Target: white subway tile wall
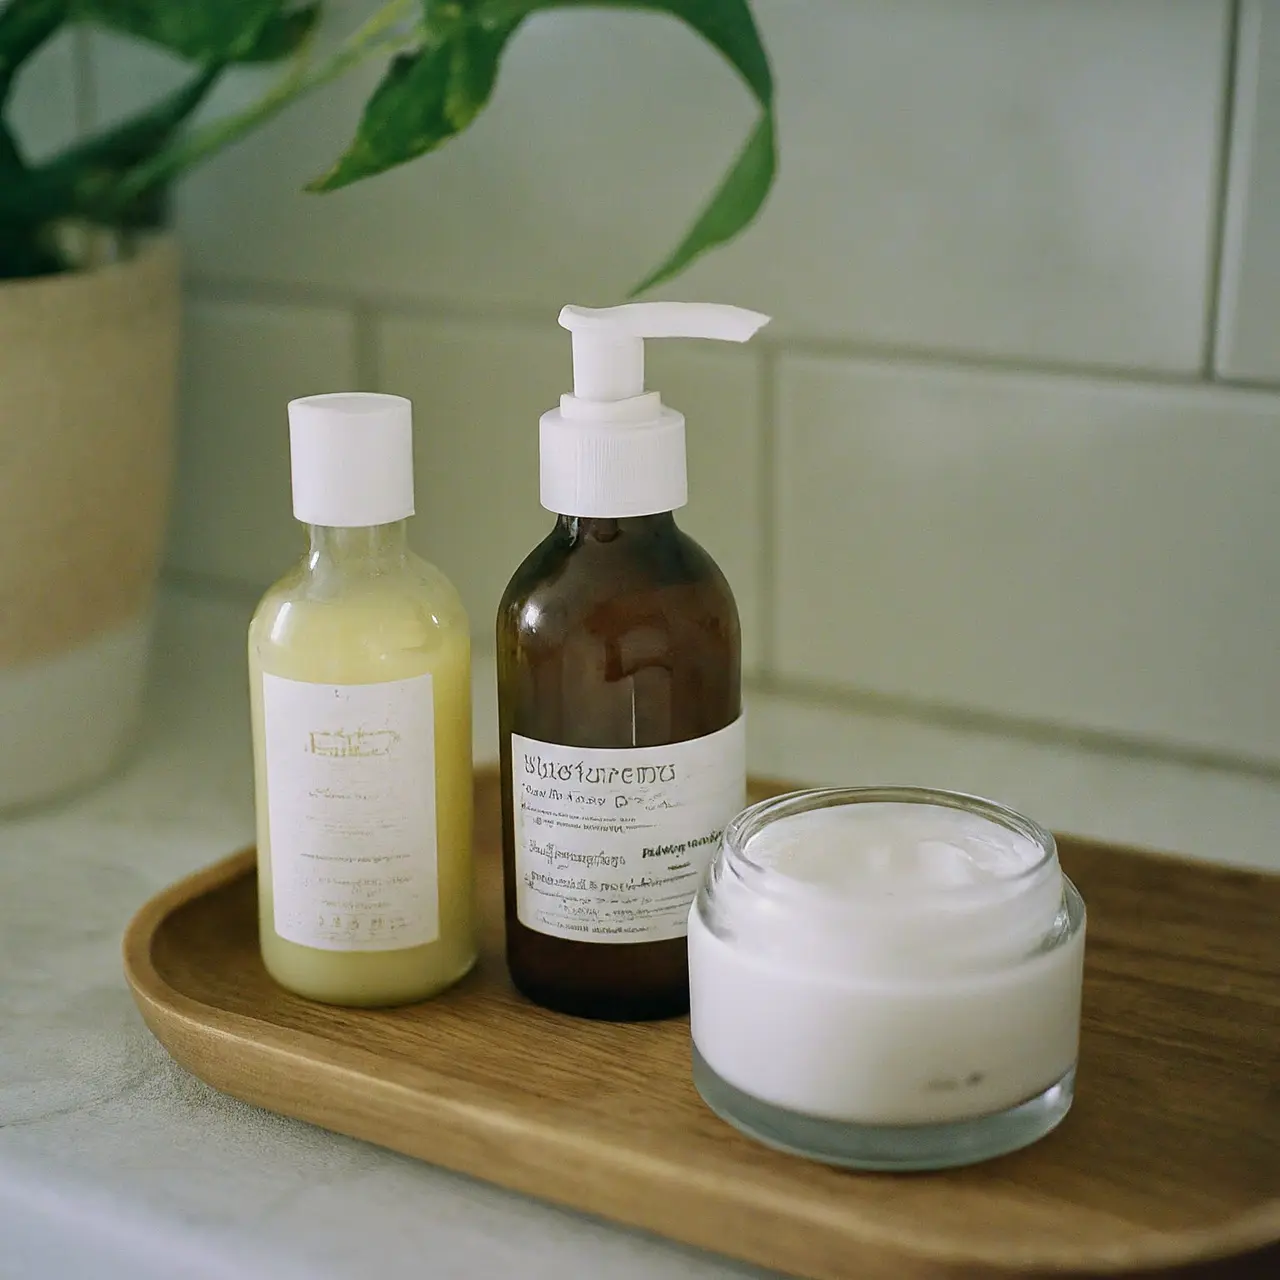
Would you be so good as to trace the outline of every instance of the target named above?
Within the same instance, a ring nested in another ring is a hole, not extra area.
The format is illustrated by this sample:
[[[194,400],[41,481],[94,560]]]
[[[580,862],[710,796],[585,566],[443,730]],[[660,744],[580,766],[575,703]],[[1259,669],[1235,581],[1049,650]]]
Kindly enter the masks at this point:
[[[743,351],[654,345],[652,383],[688,414],[694,494],[688,525],[726,567],[742,605],[751,666],[780,706],[820,694],[824,717],[853,716],[859,695],[889,695],[962,715],[1035,721],[1048,733],[1088,730],[1280,766],[1280,683],[1273,651],[1280,621],[1280,544],[1268,516],[1280,487],[1280,166],[1280,0],[755,0],[779,82],[782,178],[758,227],[672,285],[667,296],[732,300],[776,314],[763,339]],[[648,14],[581,12],[534,18],[510,51],[495,101],[464,139],[405,169],[332,197],[299,191],[342,150],[375,75],[362,73],[300,104],[183,184],[177,210],[191,282],[185,418],[171,563],[259,586],[293,555],[282,404],[290,395],[360,383],[410,393],[418,407],[419,544],[459,580],[483,647],[503,581],[548,520],[537,505],[536,418],[568,385],[567,343],[552,321],[562,302],[615,302],[677,238],[752,124],[752,102],[724,66],[674,22]],[[174,76],[172,64],[116,41],[95,40],[96,117],[115,117]],[[265,80],[262,72],[231,79],[210,110],[247,99]],[[346,0],[332,8],[329,39],[373,7]]]
[[[538,504],[538,415],[564,391],[565,354],[552,329],[531,329],[498,323],[431,321],[392,317],[382,320],[377,330],[380,383],[412,398],[415,406],[415,479],[417,515],[413,535],[418,550],[439,565],[460,588],[479,645],[491,648],[498,600],[515,567],[550,528],[552,519]]]
[[[776,64],[783,164],[781,185],[758,229],[681,280],[679,290],[775,310],[788,333],[913,349],[926,348],[1021,359],[1194,372],[1202,363],[1228,6],[1207,0],[1120,0],[1116,3],[984,0],[766,0],[758,7]]]
[[[1228,377],[1275,382],[1280,380],[1280,145],[1280,4],[1273,0],[1247,0],[1241,7],[1235,76],[1231,147],[1224,226],[1217,350],[1217,368]]]
[[[1016,716],[1280,758],[1280,687],[1275,656],[1280,627],[1280,544],[1275,533],[1280,460],[1280,401],[1257,393],[787,356],[779,369],[775,494],[778,523],[777,669],[780,675]]]
[[[183,362],[183,428],[179,442],[176,506],[172,518],[169,562],[174,568],[267,586],[305,550],[306,534],[292,518],[286,402],[296,396],[358,388],[354,322],[348,311],[193,298],[185,309]]]
[[[811,785],[848,785],[853,778],[882,783],[928,784],[978,795],[995,796],[1053,829],[1139,847],[1168,850],[1275,872],[1279,867],[1275,834],[1280,828],[1280,790],[1247,773],[1173,760],[1145,758],[1130,752],[1011,735],[997,727],[963,726],[754,690],[748,698],[748,760],[764,776],[795,780]]]
[[[1208,0],[1123,0],[1113,4],[970,0],[757,0],[756,8],[776,63],[784,178],[758,228],[674,285],[673,295],[723,298],[775,313],[781,333],[1055,361],[1195,372],[1203,358],[1228,6]],[[618,297],[676,240],[751,127],[753,103],[716,56],[669,19],[638,13],[549,13],[529,23],[509,51],[495,100],[469,133],[431,159],[351,190],[319,198],[300,189],[343,149],[373,78],[363,73],[293,108],[270,129],[210,165],[183,188],[181,220],[192,270],[205,280],[243,279],[482,308],[546,312],[568,296],[590,301]],[[134,101],[156,63],[115,43],[101,75],[103,101]],[[349,26],[369,5],[345,4],[333,27]]]

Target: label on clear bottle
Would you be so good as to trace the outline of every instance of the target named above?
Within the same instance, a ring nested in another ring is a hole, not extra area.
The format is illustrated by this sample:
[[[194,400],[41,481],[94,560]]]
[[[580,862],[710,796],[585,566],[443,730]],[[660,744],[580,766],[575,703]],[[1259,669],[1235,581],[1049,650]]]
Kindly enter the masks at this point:
[[[726,825],[745,805],[745,720],[741,718],[712,735],[659,747],[604,749],[557,746],[515,734],[511,736],[517,916],[531,930],[567,939],[604,944],[651,942],[685,937],[690,906]]]
[[[265,673],[262,678],[265,759],[274,926],[279,937],[309,947],[338,951],[388,951],[423,945],[439,937],[433,685],[431,674],[385,683],[331,685],[297,681]]]

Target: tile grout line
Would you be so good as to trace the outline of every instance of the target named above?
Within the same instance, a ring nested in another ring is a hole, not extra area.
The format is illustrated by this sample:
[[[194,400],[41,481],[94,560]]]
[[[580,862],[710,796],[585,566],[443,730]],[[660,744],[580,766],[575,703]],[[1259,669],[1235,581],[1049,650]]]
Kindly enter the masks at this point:
[[[775,676],[777,656],[777,524],[777,363],[778,355],[774,348],[764,345],[757,354],[758,433],[760,453],[760,463],[755,504],[761,532],[759,553],[756,568],[759,609],[757,628],[760,673],[766,680]]]
[[[1047,746],[1080,750],[1114,758],[1172,764],[1280,783],[1280,762],[1223,751],[1154,740],[1117,731],[1102,730],[972,708],[927,699],[789,677],[747,681],[748,691],[759,696],[777,697],[798,706],[915,724],[920,726],[1022,741]]]
[[[1237,777],[1280,783],[1280,763],[1173,744],[1167,744],[1105,731],[1083,729],[1048,721],[1014,717],[901,696],[795,679],[755,676],[743,680],[747,694],[783,699],[792,706],[913,724],[928,729],[942,729],[1021,741],[1051,747],[1080,750],[1106,757],[1205,769]],[[183,595],[253,608],[266,586],[208,572],[165,567],[161,579],[168,588]],[[477,637],[474,653],[478,661],[492,661],[492,651]]]
[[[869,363],[887,363],[924,370],[956,373],[1039,377],[1069,381],[1093,381],[1117,387],[1247,392],[1280,391],[1280,381],[1271,384],[1257,379],[1207,377],[1201,367],[1189,372],[1101,365],[957,351],[900,344],[800,336],[758,340],[760,348],[776,358],[785,355]],[[486,325],[548,333],[555,332],[553,315],[525,305],[513,306],[476,305],[439,299],[414,300],[400,296],[383,296],[301,283],[266,282],[195,275],[188,280],[190,293],[208,301],[328,309],[429,322]]]
[[[1241,23],[1241,0],[1230,0],[1227,9],[1225,49],[1222,70],[1222,93],[1217,150],[1217,171],[1214,177],[1214,201],[1209,230],[1209,263],[1201,370],[1201,376],[1210,383],[1217,382],[1216,371],[1219,330],[1221,319],[1227,225],[1227,205],[1230,189]]]
[[[1040,360],[1010,355],[988,354],[914,346],[910,344],[800,336],[776,339],[770,344],[783,353],[813,358],[913,366],[917,369],[971,375],[1004,375],[1078,381],[1095,381],[1117,386],[1172,388],[1193,390],[1222,385],[1208,383],[1199,372],[1116,366],[1048,359]]]

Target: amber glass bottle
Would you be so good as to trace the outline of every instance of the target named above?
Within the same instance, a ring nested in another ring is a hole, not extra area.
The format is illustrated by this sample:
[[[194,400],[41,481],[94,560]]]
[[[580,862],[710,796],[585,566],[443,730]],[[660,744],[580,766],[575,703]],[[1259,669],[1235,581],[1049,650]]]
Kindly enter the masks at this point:
[[[569,747],[616,749],[652,748],[704,738],[737,724],[740,714],[740,634],[736,605],[723,575],[709,555],[678,528],[672,512],[622,519],[559,516],[554,529],[517,570],[501,602],[497,632],[508,964],[517,987],[535,1002],[580,1016],[628,1020],[672,1016],[689,1008],[685,934],[654,941],[612,942],[579,941],[529,928],[518,918],[512,737]],[[609,832],[599,842],[607,850]]]
[[[644,387],[644,337],[684,335],[746,341],[768,318],[736,308],[677,303],[645,303],[600,310],[565,307],[559,322],[573,334],[574,390],[540,422],[541,501],[557,524],[514,574],[496,620],[508,964],[516,987],[539,1004],[580,1016],[624,1020],[660,1018],[688,1009],[686,941],[689,909],[724,828],[745,803],[745,752],[740,700],[740,630],[733,594],[711,556],[678,529],[673,513],[687,502],[684,417]]]

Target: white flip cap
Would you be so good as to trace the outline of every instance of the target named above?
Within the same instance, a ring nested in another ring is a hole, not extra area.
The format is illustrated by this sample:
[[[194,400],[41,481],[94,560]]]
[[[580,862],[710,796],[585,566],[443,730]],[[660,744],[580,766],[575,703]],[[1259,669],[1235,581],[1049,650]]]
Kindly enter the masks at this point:
[[[333,393],[295,399],[288,404],[294,515],[302,523],[336,527],[362,527],[401,521],[414,513],[412,405],[405,397],[375,393]]]
[[[730,305],[667,302],[628,304],[603,310],[565,306],[558,322],[572,333],[574,393],[562,397],[560,407],[542,415],[540,427],[541,504],[557,514],[617,518],[666,512],[687,503],[687,477],[683,415],[663,405],[658,393],[644,391],[644,339],[663,337],[697,337],[745,343],[770,317]]]

